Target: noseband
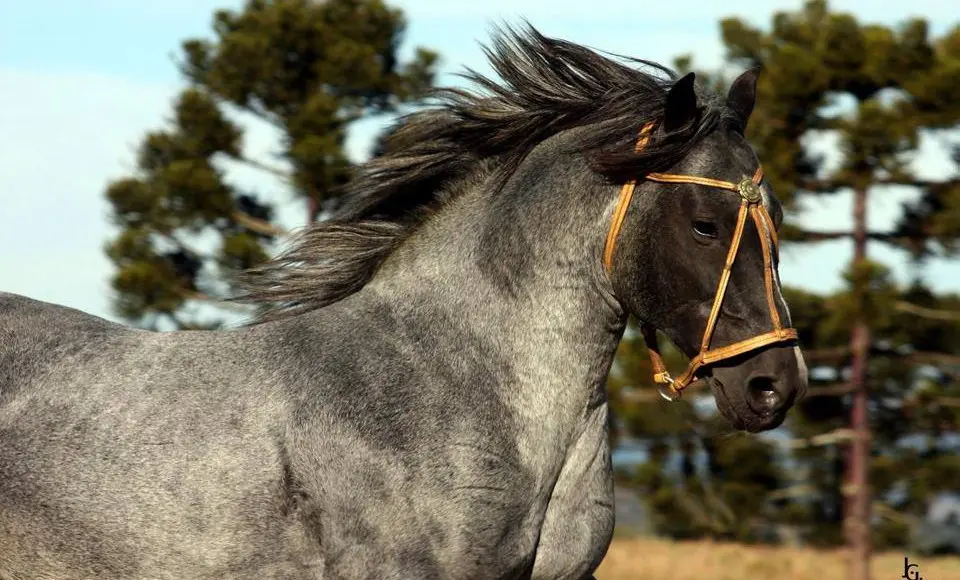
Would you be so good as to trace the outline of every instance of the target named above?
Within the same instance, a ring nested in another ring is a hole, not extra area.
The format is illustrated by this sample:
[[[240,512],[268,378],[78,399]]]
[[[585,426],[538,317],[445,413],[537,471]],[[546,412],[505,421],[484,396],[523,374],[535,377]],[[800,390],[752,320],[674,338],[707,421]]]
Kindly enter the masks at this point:
[[[763,176],[762,167],[758,167],[752,178],[745,178],[735,183],[697,176],[659,173],[647,173],[643,179],[665,183],[688,183],[737,192],[742,197],[736,226],[704,333],[699,352],[690,362],[685,371],[675,379],[670,376],[660,355],[655,328],[646,323],[641,323],[641,329],[652,363],[655,382],[662,397],[671,401],[679,400],[683,391],[693,380],[696,372],[703,367],[773,344],[796,341],[797,330],[782,326],[773,291],[774,277],[772,251],[778,247],[778,238],[772,220],[763,204],[759,185]],[[773,330],[732,344],[710,349],[710,343],[717,322],[734,261],[741,242],[748,213],[755,223],[761,243],[764,265],[764,280],[767,299]],[[604,266],[608,274],[612,271],[612,258],[618,235],[636,186],[636,179],[623,184],[607,237],[603,257]],[[646,146],[654,123],[649,123],[641,129],[636,146],[637,153]],[[770,232],[773,243],[764,234],[765,230]]]

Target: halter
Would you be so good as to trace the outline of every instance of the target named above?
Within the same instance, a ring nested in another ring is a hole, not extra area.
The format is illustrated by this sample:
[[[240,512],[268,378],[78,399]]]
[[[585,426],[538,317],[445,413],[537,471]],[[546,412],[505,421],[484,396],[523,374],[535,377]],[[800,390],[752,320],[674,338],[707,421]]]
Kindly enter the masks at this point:
[[[774,298],[773,285],[774,276],[771,244],[764,231],[769,231],[773,240],[772,248],[778,248],[778,239],[772,220],[763,204],[759,185],[763,176],[762,167],[758,167],[752,178],[745,177],[737,183],[696,176],[659,173],[647,173],[643,179],[664,183],[689,183],[737,192],[741,197],[737,223],[702,339],[699,353],[692,359],[684,372],[674,380],[670,375],[660,355],[655,328],[646,323],[641,323],[641,331],[647,346],[659,392],[662,397],[671,401],[679,400],[683,390],[691,383],[696,372],[702,367],[758,349],[771,344],[794,341],[798,337],[796,329],[783,327]],[[763,252],[765,289],[773,330],[729,345],[710,349],[710,343],[717,322],[733,264],[739,248],[748,213],[756,225]],[[607,237],[602,261],[609,276],[612,269],[612,259],[617,239],[636,186],[634,178],[623,185]],[[648,143],[654,123],[648,123],[641,129],[635,151],[640,152]]]

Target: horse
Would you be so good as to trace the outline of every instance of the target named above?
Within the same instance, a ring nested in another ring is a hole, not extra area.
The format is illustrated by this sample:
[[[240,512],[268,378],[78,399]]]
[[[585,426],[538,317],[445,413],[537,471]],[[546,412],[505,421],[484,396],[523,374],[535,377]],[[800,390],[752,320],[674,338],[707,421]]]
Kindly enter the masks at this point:
[[[731,428],[753,434],[777,427],[806,388],[806,370],[778,277],[777,233],[783,213],[744,134],[756,99],[758,68],[742,72],[724,96],[656,62],[611,55],[543,34],[530,26],[497,30],[485,51],[499,79],[465,70],[473,88],[447,88],[392,126],[383,154],[359,166],[334,214],[302,228],[286,249],[245,275],[237,300],[263,307],[255,321],[219,330],[155,332],[128,327],[80,311],[11,294],[0,294],[0,579],[93,579],[591,579],[611,543],[614,519],[606,379],[630,315],[649,331],[671,340],[691,361],[690,371],[675,379],[659,367],[656,379],[667,399],[675,399],[688,384],[709,387]]]

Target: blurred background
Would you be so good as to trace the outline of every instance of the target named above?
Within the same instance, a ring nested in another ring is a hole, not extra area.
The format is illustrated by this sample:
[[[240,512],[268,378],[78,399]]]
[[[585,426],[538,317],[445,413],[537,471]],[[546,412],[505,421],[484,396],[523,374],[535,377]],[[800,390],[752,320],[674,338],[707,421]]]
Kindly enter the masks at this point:
[[[780,429],[758,436],[733,433],[717,415],[708,389],[694,390],[677,404],[656,397],[642,338],[629,326],[609,378],[617,475],[617,535],[597,578],[667,575],[672,578],[907,578],[905,556],[929,579],[960,578],[960,264],[955,257],[960,233],[960,7],[955,0],[737,1],[688,0],[684,2],[501,0],[466,2],[427,0],[89,1],[35,0],[0,5],[0,289],[77,308],[118,322],[158,330],[230,327],[251,314],[219,302],[231,292],[227,276],[272,256],[293,229],[325,216],[356,164],[378,153],[380,133],[400,114],[414,110],[431,86],[463,85],[456,73],[467,67],[490,74],[482,49],[493,24],[530,22],[542,32],[607,52],[656,60],[720,90],[748,66],[763,65],[758,103],[748,132],[776,192],[786,206],[780,273],[811,372],[811,392]],[[667,364],[679,371],[685,360],[667,349]]]

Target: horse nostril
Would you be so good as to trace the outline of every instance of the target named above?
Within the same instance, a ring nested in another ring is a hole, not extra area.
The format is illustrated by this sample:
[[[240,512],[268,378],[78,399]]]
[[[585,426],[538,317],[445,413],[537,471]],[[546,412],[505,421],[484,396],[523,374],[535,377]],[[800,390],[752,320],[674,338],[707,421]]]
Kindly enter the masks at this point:
[[[756,376],[748,380],[748,402],[755,412],[762,413],[769,413],[774,411],[781,405],[782,399],[780,395],[775,389],[775,379],[768,376]]]

